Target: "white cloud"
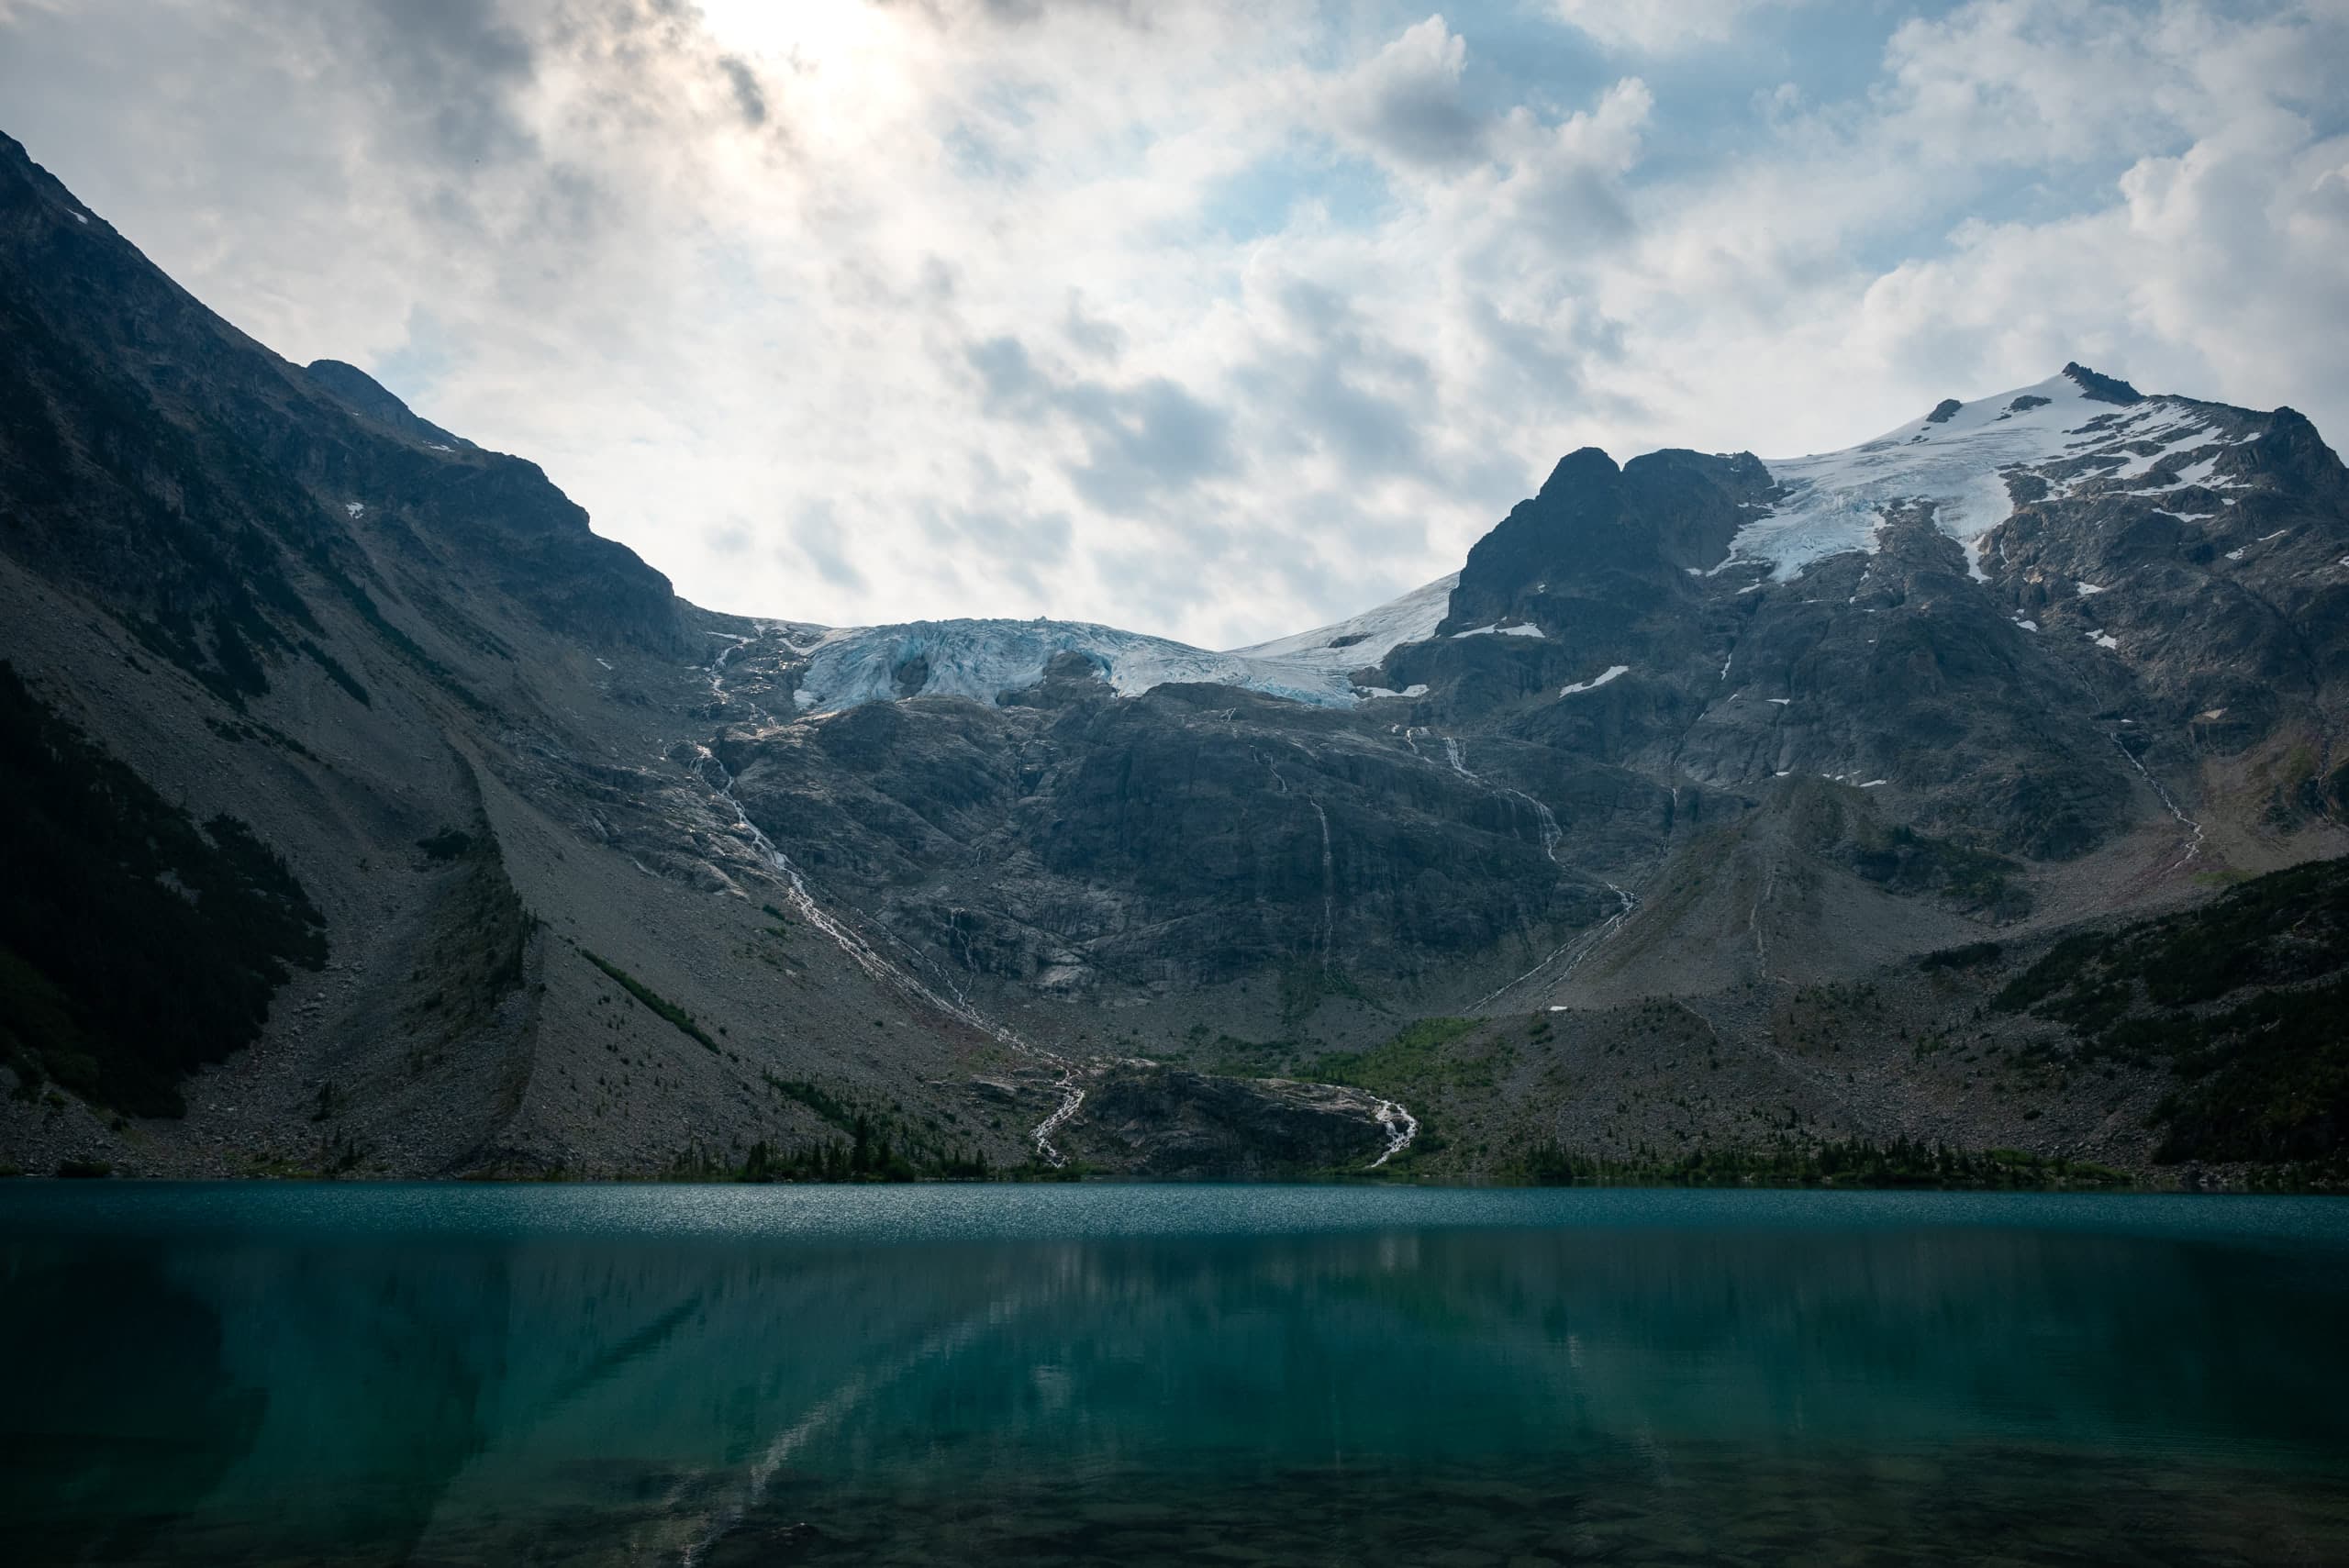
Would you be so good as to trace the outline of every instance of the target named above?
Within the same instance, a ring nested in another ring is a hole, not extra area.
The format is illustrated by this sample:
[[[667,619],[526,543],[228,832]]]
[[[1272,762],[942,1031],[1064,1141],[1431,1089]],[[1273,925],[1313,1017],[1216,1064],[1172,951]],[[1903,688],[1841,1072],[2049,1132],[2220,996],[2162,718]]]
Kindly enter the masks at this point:
[[[1438,14],[1412,27],[1339,83],[1331,100],[1337,122],[1385,157],[1408,166],[1458,167],[1481,155],[1486,127],[1461,96],[1467,45]]]
[[[2341,142],[2343,7],[1977,0],[1854,43],[1858,87],[1786,81],[1783,58],[1724,93],[1732,51],[1704,52],[1691,79],[1671,51],[1734,37],[1752,5],[1562,6],[1581,38],[1653,54],[1634,74],[1601,60],[1570,95],[1516,69],[1473,6],[1375,28],[1265,0],[1234,6],[716,4],[709,18],[652,0],[505,0],[496,6],[0,0],[0,102],[8,129],[209,304],[289,356],[349,358],[378,371],[437,422],[531,458],[701,603],[840,622],[957,614],[1068,615],[1229,646],[1317,623],[1437,575],[1574,445],[1802,450],[1848,444],[1938,400],[2037,380],[2074,356],[2148,385],[2309,411],[2336,441],[2349,432],[2349,379],[2322,328],[2348,316],[2349,147]]]

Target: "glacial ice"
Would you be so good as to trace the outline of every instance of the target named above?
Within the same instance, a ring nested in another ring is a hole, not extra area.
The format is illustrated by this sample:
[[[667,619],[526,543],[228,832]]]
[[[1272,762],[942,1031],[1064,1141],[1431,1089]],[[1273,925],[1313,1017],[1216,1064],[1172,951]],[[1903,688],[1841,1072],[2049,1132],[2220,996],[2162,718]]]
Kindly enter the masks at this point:
[[[1451,595],[1460,577],[1455,572],[1348,619],[1258,644],[1229,651],[1229,656],[1251,660],[1308,664],[1340,674],[1378,662],[1397,646],[1430,639],[1448,612]]]
[[[1366,698],[1422,695],[1423,684],[1400,691],[1353,685],[1350,673],[1380,662],[1396,646],[1430,638],[1444,617],[1457,576],[1453,573],[1350,619],[1251,647],[1219,652],[1091,623],[1042,620],[961,619],[827,631],[811,646],[794,645],[810,657],[795,695],[802,711],[826,713],[906,695],[907,685],[925,695],[954,695],[986,703],[1038,684],[1049,662],[1062,653],[1079,653],[1120,696],[1135,696],[1163,684],[1191,682],[1224,684],[1319,706],[1350,706]]]
[[[1778,506],[1740,528],[1715,574],[1741,563],[1767,565],[1773,581],[1790,582],[1820,559],[1851,552],[1874,553],[1887,507],[1930,501],[1940,530],[1966,546],[1969,574],[1987,579],[1981,554],[1985,535],[2013,514],[2007,476],[2074,458],[2110,456],[2114,462],[2067,479],[2048,478],[2051,493],[2061,497],[2085,483],[2140,477],[2171,457],[2223,442],[2201,410],[2179,400],[2155,397],[2125,407],[2089,400],[2079,384],[2062,373],[2034,385],[1963,404],[1952,417],[1938,423],[1920,418],[1851,449],[1765,462],[1773,478],[1791,492]],[[2181,484],[2208,483],[2215,455],[2179,472]],[[2127,447],[2158,442],[2149,453],[2128,450]]]

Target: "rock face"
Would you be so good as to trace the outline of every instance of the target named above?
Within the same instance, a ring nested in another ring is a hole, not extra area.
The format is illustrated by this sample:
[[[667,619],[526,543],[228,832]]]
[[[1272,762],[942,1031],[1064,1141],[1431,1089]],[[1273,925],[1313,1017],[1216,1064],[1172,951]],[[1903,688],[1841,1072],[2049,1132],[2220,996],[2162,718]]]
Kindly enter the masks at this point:
[[[423,594],[440,581],[483,574],[566,635],[672,652],[680,650],[678,612],[666,581],[623,547],[593,535],[585,518],[531,463],[448,441],[376,386],[353,419],[354,373],[308,374],[277,359],[205,310],[104,224],[81,221],[79,204],[9,140],[0,147],[0,269],[5,269],[9,352],[0,369],[0,403],[11,437],[5,534],[12,557],[144,617],[167,657],[219,688],[257,696],[258,662],[299,644],[300,603],[315,584],[355,605],[373,603],[360,541],[404,557]],[[443,595],[431,613],[460,621],[465,613]]]
[[[9,143],[0,147],[0,654],[25,686],[27,732],[79,735],[196,823],[225,816],[273,853],[321,919],[328,955],[237,1037],[187,1044],[186,1117],[117,1126],[96,1068],[67,1083],[57,1037],[15,1051],[0,1158],[40,1169],[70,1157],[157,1170],[588,1171],[728,1168],[756,1142],[781,1151],[874,1135],[935,1167],[1046,1156],[1167,1176],[1346,1170],[1384,1148],[1379,1095],[1483,1106],[1478,1138],[1429,1129],[1419,1168],[1480,1170],[1608,1095],[1618,1041],[1667,1038],[1742,1076],[1742,1102],[1642,1137],[1745,1138],[1756,1095],[1799,1081],[1801,1114],[1888,1136],[1914,1121],[1901,1080],[1838,1102],[1789,1051],[1795,998],[1987,940],[2023,950],[2085,919],[2194,902],[2216,881],[2348,850],[2349,767],[2333,754],[2349,663],[2349,473],[2303,417],[2149,395],[2076,364],[2036,386],[1939,406],[1849,450],[1805,457],[1574,451],[1442,581],[1332,627],[1223,653],[1092,626],[972,620],[845,630],[698,611],[522,460],[484,451],[418,416],[351,365],[290,366],[208,314]],[[1620,1098],[1664,1092],[1693,1057],[1636,1053]],[[86,982],[35,974],[70,1025]],[[1423,1038],[1413,1019],[1512,1020]],[[1036,1126],[1080,1088],[1083,1103],[1046,1138]]]
[[[1386,1140],[1371,1118],[1376,1101],[1357,1089],[1279,1081],[1246,1081],[1162,1067],[1115,1071],[1091,1092],[1082,1121],[1073,1125],[1072,1146],[1085,1158],[1153,1179],[1268,1179],[1309,1177],[1364,1170],[1386,1150]]]
[[[717,744],[749,813],[820,880],[969,973],[1068,990],[1221,983],[1287,965],[1412,978],[1447,955],[1479,954],[1514,936],[1586,925],[1612,905],[1597,878],[1573,873],[1544,854],[1542,802],[1448,762],[1440,739],[1422,740],[1423,755],[1359,721],[1224,688],[1170,685],[1127,702],[1094,683],[1043,693],[1039,706],[993,709],[949,698],[870,705],[821,722],[728,732]],[[1629,860],[1659,845],[1669,803],[1640,781],[1601,767],[1553,780],[1547,792],[1616,858]],[[1496,746],[1493,768],[1523,748]]]
[[[340,361],[322,359],[306,365],[306,375],[353,412],[402,434],[425,442],[435,450],[449,450],[473,447],[473,443],[416,416],[400,399],[358,368]]]

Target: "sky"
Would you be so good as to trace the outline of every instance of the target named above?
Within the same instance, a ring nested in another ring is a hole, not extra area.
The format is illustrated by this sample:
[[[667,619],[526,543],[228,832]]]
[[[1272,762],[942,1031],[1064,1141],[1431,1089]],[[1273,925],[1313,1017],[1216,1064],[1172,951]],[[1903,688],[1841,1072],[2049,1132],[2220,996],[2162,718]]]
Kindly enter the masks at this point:
[[[710,608],[845,625],[970,615],[1087,619],[1227,648],[1339,618],[1443,573],[1568,450],[1595,443],[1621,459],[1665,445],[1788,456],[1853,445],[1933,406],[2040,381],[2073,359],[2154,390],[2306,412],[2339,449],[2349,421],[2349,0],[1977,0],[1943,4],[1747,0],[1499,0],[1455,6],[1234,0],[0,0],[0,126],[201,299],[289,360],[350,360],[447,428],[539,462],[595,519]]]

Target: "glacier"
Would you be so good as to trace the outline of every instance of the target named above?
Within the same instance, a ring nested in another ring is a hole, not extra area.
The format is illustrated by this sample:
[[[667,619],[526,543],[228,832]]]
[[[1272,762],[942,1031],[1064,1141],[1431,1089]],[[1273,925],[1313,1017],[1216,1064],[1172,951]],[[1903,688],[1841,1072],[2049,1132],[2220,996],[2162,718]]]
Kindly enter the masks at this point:
[[[1460,578],[1456,571],[1346,620],[1230,651],[1233,657],[1312,666],[1341,674],[1379,662],[1397,646],[1431,639],[1449,610],[1450,596]]]
[[[1396,646],[1430,638],[1446,613],[1456,573],[1346,620],[1250,647],[1219,652],[1093,623],[1049,620],[955,619],[827,630],[810,649],[795,694],[799,709],[816,715],[913,695],[952,695],[989,704],[1039,684],[1052,660],[1066,652],[1081,656],[1120,696],[1133,696],[1171,683],[1207,683],[1232,686],[1314,706],[1339,707],[1400,694],[1353,684],[1352,673],[1380,662]]]
[[[2103,379],[2070,365],[2046,381],[1965,403],[1954,399],[1876,439],[1838,451],[1764,462],[1781,492],[1774,505],[1736,529],[1723,559],[1702,576],[1744,568],[1756,573],[1739,592],[1798,579],[1811,564],[1837,554],[1875,552],[1890,509],[1929,503],[1936,527],[1965,548],[1970,573],[1982,578],[1989,532],[2014,514],[2009,477],[2032,474],[2057,498],[2092,486],[2125,494],[2164,494],[2188,486],[2232,487],[2211,472],[2222,448],[2238,439],[2221,433],[2211,406],[2161,395],[2122,404],[2091,395]],[[806,660],[795,697],[803,713],[822,714],[915,695],[953,695],[990,704],[1037,685],[1055,657],[1077,654],[1121,697],[1173,683],[1216,684],[1327,708],[1419,695],[1355,684],[1354,675],[1400,646],[1431,639],[1449,610],[1456,572],[1349,618],[1261,643],[1219,651],[1088,622],[957,618],[865,628],[826,628],[793,624],[786,640]],[[1453,635],[1542,638],[1540,627],[1494,623]],[[1562,690],[1562,697],[1596,688],[1628,672],[1619,666]],[[2173,477],[2155,493],[2123,488],[2158,471]]]

